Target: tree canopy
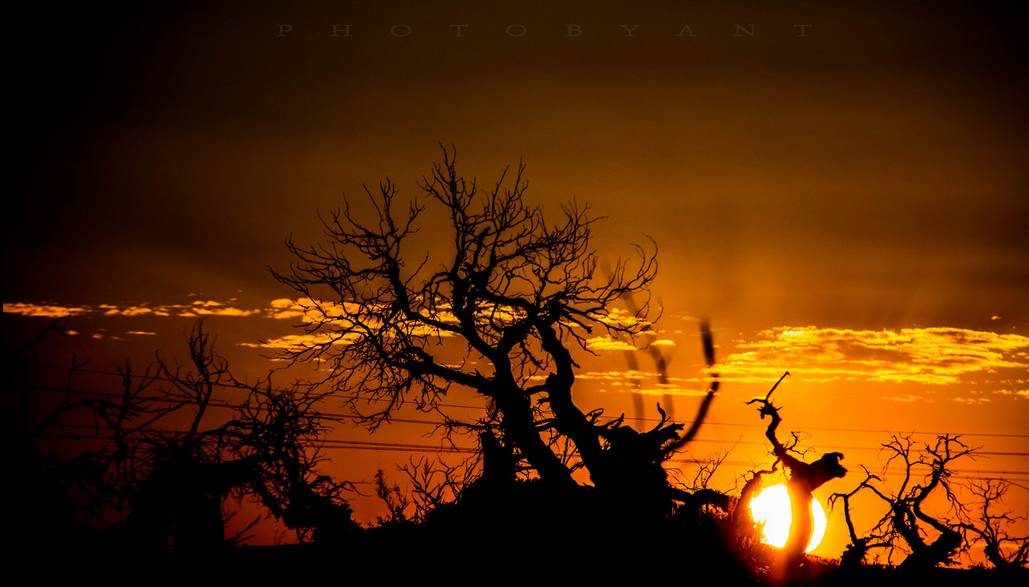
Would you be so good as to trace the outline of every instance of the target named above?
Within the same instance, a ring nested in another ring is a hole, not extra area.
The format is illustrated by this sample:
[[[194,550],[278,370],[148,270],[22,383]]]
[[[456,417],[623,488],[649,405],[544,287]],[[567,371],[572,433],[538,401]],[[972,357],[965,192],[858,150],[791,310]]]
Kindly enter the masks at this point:
[[[663,420],[651,430],[642,433],[623,424],[621,418],[601,423],[601,410],[584,411],[572,398],[577,352],[590,352],[589,339],[600,336],[630,341],[652,329],[649,289],[657,273],[656,246],[634,245],[635,257],[616,261],[606,272],[590,240],[597,220],[587,205],[569,200],[553,215],[528,201],[524,162],[505,170],[486,188],[458,173],[455,150],[442,147],[442,158],[419,183],[420,195],[404,203],[394,182],[384,180],[375,191],[364,189],[374,211],[372,219],[359,219],[346,198],[341,208],[321,217],[325,240],[305,247],[290,239],[287,246],[296,258],[288,270],[274,275],[300,295],[307,315],[307,342],[293,352],[294,359],[323,359],[331,383],[361,400],[379,400],[382,407],[363,416],[372,427],[379,425],[405,400],[430,409],[455,385],[472,389],[491,401],[496,427],[502,442],[546,482],[574,487],[573,469],[556,446],[565,440],[597,488],[623,494],[629,485],[668,488],[660,463],[678,439],[682,426]],[[420,220],[429,206],[447,216],[446,236],[452,244],[445,262],[431,263],[428,256],[407,258],[404,244],[421,228]],[[456,339],[464,354],[457,362],[441,358],[444,339]],[[630,311],[619,308],[617,301],[632,294],[644,300]]]

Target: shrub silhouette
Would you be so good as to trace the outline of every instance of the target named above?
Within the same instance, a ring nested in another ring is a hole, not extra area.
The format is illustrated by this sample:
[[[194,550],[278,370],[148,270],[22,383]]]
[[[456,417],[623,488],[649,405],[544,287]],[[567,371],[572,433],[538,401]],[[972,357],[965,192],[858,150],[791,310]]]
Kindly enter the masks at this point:
[[[55,492],[72,503],[69,514],[88,527],[103,529],[102,539],[143,557],[211,558],[224,555],[233,542],[225,533],[225,501],[231,496],[253,495],[279,520],[292,529],[319,542],[338,543],[360,530],[342,493],[348,486],[317,472],[318,456],[312,445],[326,428],[317,408],[324,395],[314,387],[297,383],[287,388],[274,387],[270,378],[252,385],[233,378],[226,360],[215,352],[213,339],[198,321],[188,336],[189,363],[186,368],[172,367],[159,356],[154,364],[137,374],[127,364],[122,370],[122,391],[118,394],[86,393],[68,389],[69,398],[30,432],[38,438],[51,429],[66,430],[93,429],[85,438],[100,442],[99,447],[65,458],[34,458]],[[228,418],[215,419],[210,412],[218,388],[244,392],[245,398]]]

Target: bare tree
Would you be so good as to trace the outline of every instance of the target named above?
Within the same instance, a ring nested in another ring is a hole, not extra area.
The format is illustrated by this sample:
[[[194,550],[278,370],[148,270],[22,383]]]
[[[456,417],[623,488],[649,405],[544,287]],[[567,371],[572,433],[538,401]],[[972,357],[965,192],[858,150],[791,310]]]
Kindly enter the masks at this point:
[[[352,511],[344,494],[355,489],[350,482],[338,482],[318,470],[322,459],[317,444],[329,431],[328,421],[318,409],[327,395],[316,387],[298,382],[286,387],[276,387],[270,374],[263,380],[253,385],[235,380],[235,388],[246,391],[247,397],[225,429],[231,454],[239,461],[248,463],[253,470],[253,478],[246,488],[256,494],[271,514],[295,532],[301,541],[309,539],[321,543],[340,543],[352,536],[359,528],[352,518]]]
[[[839,492],[832,494],[829,498],[830,507],[834,508],[837,502],[842,500],[844,514],[849,536],[851,541],[841,556],[841,566],[848,568],[854,568],[865,564],[867,554],[873,549],[890,547],[892,543],[888,531],[880,531],[864,536],[859,536],[857,532],[851,515],[850,500],[872,480],[881,481],[880,478],[865,469],[866,479],[854,489],[849,492]]]
[[[290,239],[287,246],[296,259],[288,271],[274,275],[301,296],[306,306],[308,343],[291,353],[295,360],[320,359],[328,366],[327,382],[358,397],[352,408],[362,410],[365,400],[384,400],[378,410],[362,414],[372,428],[383,422],[406,400],[429,410],[455,385],[474,390],[496,406],[503,445],[511,447],[547,485],[573,490],[577,485],[552,438],[565,439],[601,493],[627,502],[648,503],[671,499],[661,462],[683,426],[664,419],[650,431],[639,432],[617,421],[600,424],[600,410],[585,412],[571,399],[577,364],[572,352],[590,352],[589,339],[600,335],[632,339],[652,329],[647,300],[632,312],[616,311],[615,302],[629,294],[646,294],[657,270],[655,254],[638,245],[636,262],[619,261],[606,277],[598,274],[598,254],[589,246],[595,219],[586,206],[574,201],[563,205],[556,220],[545,218],[542,208],[527,203],[523,163],[512,172],[507,168],[487,190],[458,174],[454,152],[443,148],[442,159],[419,184],[424,197],[401,206],[396,185],[388,180],[381,182],[376,193],[364,188],[376,216],[367,222],[354,216],[348,203],[322,219],[326,242],[304,247]],[[404,253],[424,211],[431,205],[448,219],[447,233],[451,248],[445,262],[430,268],[429,254],[410,260]],[[443,339],[458,339],[465,352],[460,360],[441,359]]]
[[[376,495],[384,504],[387,510],[387,516],[378,518],[379,527],[389,524],[396,525],[407,523],[409,519],[407,511],[411,504],[411,500],[401,489],[397,482],[390,485],[385,476],[384,472],[380,469],[376,473],[374,478]]]
[[[317,410],[324,395],[311,385],[273,386],[270,376],[252,385],[232,377],[227,360],[216,352],[213,338],[198,321],[187,336],[188,360],[184,366],[174,366],[159,355],[151,366],[139,372],[127,365],[119,370],[122,388],[118,394],[73,389],[70,382],[78,364],[74,362],[64,400],[33,427],[36,435],[55,435],[71,441],[89,440],[95,447],[49,465],[81,521],[94,528],[106,527],[113,539],[143,555],[212,556],[244,537],[253,524],[246,524],[233,537],[225,534],[227,499],[255,495],[270,513],[304,538],[309,535],[316,541],[339,542],[359,529],[342,492],[353,488],[318,472],[317,442],[327,430],[327,421]],[[244,393],[242,405],[217,399],[218,390]],[[213,414],[215,408],[232,411]]]
[[[983,544],[984,553],[991,564],[997,569],[1012,569],[1025,567],[1029,558],[1029,536],[1011,536],[1006,527],[1017,519],[1010,512],[996,513],[995,508],[1003,499],[1010,487],[1009,482],[999,479],[985,479],[969,483],[969,490],[977,499],[975,514],[966,515],[966,520],[957,525],[966,532],[966,542]]]
[[[72,386],[76,373],[87,365],[73,358],[67,376],[62,399],[41,420],[31,423],[32,439],[62,438],[89,442],[91,446],[69,457],[44,459],[51,467],[45,474],[54,478],[73,508],[75,518],[89,527],[102,528],[121,524],[131,509],[130,499],[139,491],[140,484],[152,471],[152,446],[161,435],[157,427],[183,406],[179,403],[164,401],[156,394],[160,373],[155,364],[137,372],[129,362],[118,368],[120,388],[118,393],[85,394]],[[58,389],[43,388],[50,392]]]
[[[783,571],[788,577],[797,572],[804,560],[804,552],[810,540],[813,527],[813,523],[810,505],[813,498],[813,491],[828,481],[843,477],[847,471],[839,462],[843,457],[843,453],[833,452],[823,454],[821,458],[809,464],[794,455],[797,437],[794,433],[792,445],[785,445],[777,438],[777,430],[782,420],[778,408],[771,403],[771,395],[789,373],[785,372],[764,398],[751,400],[748,404],[758,404],[761,418],[769,417],[765,435],[772,446],[772,453],[788,472],[789,478],[787,485],[791,501],[792,522],[787,542],[783,551]]]
[[[884,467],[897,463],[902,464],[904,472],[901,482],[892,493],[879,487],[880,477],[869,474],[855,490],[845,495],[849,497],[866,488],[888,505],[887,511],[873,528],[870,536],[859,539],[851,529],[852,541],[859,550],[862,543],[881,545],[888,542],[891,550],[897,546],[897,539],[901,540],[909,553],[900,564],[900,568],[920,571],[949,563],[965,544],[960,525],[955,521],[926,511],[924,504],[936,491],[942,491],[954,519],[963,514],[965,507],[959,500],[951,481],[951,466],[955,460],[972,455],[975,451],[962,442],[958,436],[945,434],[938,436],[932,445],[926,443],[919,452],[912,437],[893,435],[890,441],[882,445],[889,456]]]
[[[464,491],[484,475],[480,474],[478,465],[482,460],[483,452],[474,453],[456,463],[450,463],[442,459],[432,459],[425,457],[412,461],[400,467],[408,478],[410,486],[410,502],[414,506],[413,519],[422,521],[433,511],[445,505],[455,503],[461,496]],[[514,481],[512,476],[508,481]],[[495,475],[491,470],[490,475]]]
[[[143,447],[150,452],[149,471],[131,497],[126,526],[134,546],[148,553],[163,553],[170,547],[172,555],[192,558],[212,556],[227,547],[222,504],[231,492],[255,480],[253,464],[247,460],[228,458],[228,422],[211,418],[210,413],[217,389],[233,385],[228,362],[214,351],[214,337],[204,329],[202,321],[198,321],[187,336],[188,360],[187,366],[171,365],[158,353],[156,360],[162,380],[171,384],[161,392],[162,398],[176,403],[185,422],[185,426],[158,431]]]
[[[750,501],[761,492],[764,482],[764,476],[774,473],[778,470],[778,460],[768,469],[761,469],[753,470],[750,477],[744,484],[739,496],[734,502],[730,511],[733,528],[738,540],[749,545],[755,541],[756,529],[750,510]]]

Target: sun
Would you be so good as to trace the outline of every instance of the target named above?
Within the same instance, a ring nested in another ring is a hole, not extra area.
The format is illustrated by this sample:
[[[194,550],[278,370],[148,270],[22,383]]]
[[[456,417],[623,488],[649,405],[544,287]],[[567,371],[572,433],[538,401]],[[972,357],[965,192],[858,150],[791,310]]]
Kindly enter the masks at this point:
[[[781,548],[786,544],[792,522],[792,518],[789,494],[786,485],[778,484],[764,489],[750,501],[750,506],[752,517],[756,523],[762,526],[762,541],[774,547]],[[827,518],[824,510],[817,500],[813,499],[811,503],[813,522],[813,532],[805,552],[810,552],[818,546],[823,538],[827,527]]]

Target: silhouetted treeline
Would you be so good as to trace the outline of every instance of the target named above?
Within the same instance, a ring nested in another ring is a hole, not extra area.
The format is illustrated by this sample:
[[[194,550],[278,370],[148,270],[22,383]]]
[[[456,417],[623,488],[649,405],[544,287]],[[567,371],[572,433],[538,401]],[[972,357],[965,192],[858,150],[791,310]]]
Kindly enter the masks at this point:
[[[189,364],[177,369],[160,360],[140,371],[124,365],[120,395],[88,395],[72,388],[45,418],[22,422],[18,469],[10,484],[21,520],[21,548],[90,560],[116,553],[128,561],[245,562],[254,569],[298,563],[321,565],[342,556],[356,565],[378,561],[389,552],[429,566],[438,559],[477,566],[529,564],[534,560],[567,559],[561,573],[600,573],[606,567],[627,569],[643,577],[697,565],[733,583],[792,582],[857,583],[858,579],[903,583],[915,577],[933,577],[936,583],[962,582],[971,577],[1013,581],[1024,575],[1025,540],[1004,533],[1009,517],[992,511],[1006,489],[996,482],[977,483],[981,504],[955,504],[964,515],[956,522],[923,512],[922,503],[935,491],[951,492],[948,466],[971,452],[959,439],[944,435],[920,454],[910,439],[897,436],[884,446],[909,466],[906,484],[888,492],[871,472],[853,491],[833,496],[842,502],[853,542],[839,563],[765,546],[746,506],[768,476],[785,465],[797,484],[812,485],[796,472],[807,466],[816,480],[828,477],[815,472],[825,458],[806,465],[774,434],[782,421],[769,396],[761,401],[761,415],[773,417],[767,432],[775,461],[771,468],[754,472],[737,495],[706,487],[675,487],[665,478],[666,494],[650,496],[654,505],[626,504],[624,493],[611,494],[592,484],[557,485],[526,470],[515,448],[488,425],[478,432],[480,453],[459,466],[424,460],[407,467],[407,492],[380,472],[375,488],[388,513],[370,528],[355,524],[345,494],[352,486],[319,473],[317,445],[327,426],[319,411],[325,396],[311,385],[276,386],[268,379],[252,385],[236,380],[199,322],[188,338]],[[247,548],[241,540],[250,528],[230,519],[232,497],[257,499],[268,515],[296,532],[297,546]],[[867,536],[859,536],[851,522],[849,499],[859,491],[871,491],[888,505],[882,519]],[[959,552],[982,542],[992,565],[1013,574],[960,574],[940,568]],[[241,393],[244,399],[227,415],[213,416],[219,388]],[[79,452],[45,453],[46,440],[58,435],[91,447]],[[905,549],[896,571],[872,563],[872,552]],[[921,524],[940,530],[932,540]],[[34,386],[28,381],[22,395],[30,398]],[[668,498],[672,505],[666,511],[656,506]],[[926,476],[911,466],[926,464]],[[14,360],[14,372],[28,368]]]

